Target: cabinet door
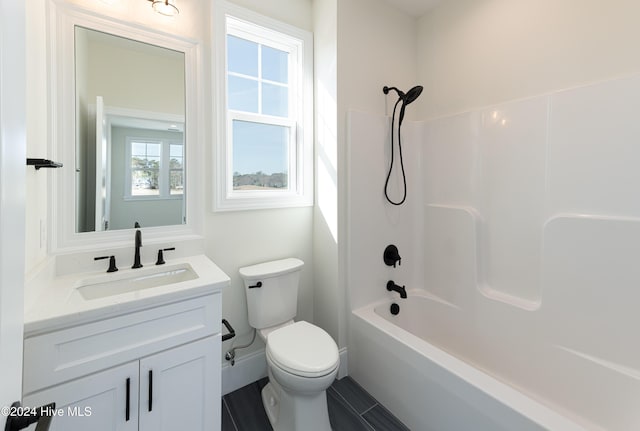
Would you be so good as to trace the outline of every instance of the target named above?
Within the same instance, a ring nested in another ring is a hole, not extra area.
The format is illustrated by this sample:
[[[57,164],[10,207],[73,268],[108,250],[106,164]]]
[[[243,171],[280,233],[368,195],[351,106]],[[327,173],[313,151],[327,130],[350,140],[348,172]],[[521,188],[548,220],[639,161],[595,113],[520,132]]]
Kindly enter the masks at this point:
[[[171,431],[182,430],[207,431],[220,429],[220,396],[221,392],[220,367],[221,335],[217,335],[176,348],[140,360],[140,431]]]
[[[136,361],[127,364],[46,389],[24,397],[24,406],[35,407],[54,401],[56,405],[56,413],[51,424],[50,431],[134,431],[138,429],[138,393],[139,389],[138,362]],[[36,428],[34,424],[30,429]]]

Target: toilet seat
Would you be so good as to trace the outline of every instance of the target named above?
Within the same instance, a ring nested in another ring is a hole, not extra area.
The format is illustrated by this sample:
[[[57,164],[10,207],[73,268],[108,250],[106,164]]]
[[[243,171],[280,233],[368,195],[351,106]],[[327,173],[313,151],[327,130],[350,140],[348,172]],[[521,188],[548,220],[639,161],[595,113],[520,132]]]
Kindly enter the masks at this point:
[[[338,348],[331,336],[322,329],[305,321],[299,321],[276,330],[270,333],[267,338],[266,354],[272,363],[279,368],[291,374],[303,377],[322,377],[335,370],[339,362]]]

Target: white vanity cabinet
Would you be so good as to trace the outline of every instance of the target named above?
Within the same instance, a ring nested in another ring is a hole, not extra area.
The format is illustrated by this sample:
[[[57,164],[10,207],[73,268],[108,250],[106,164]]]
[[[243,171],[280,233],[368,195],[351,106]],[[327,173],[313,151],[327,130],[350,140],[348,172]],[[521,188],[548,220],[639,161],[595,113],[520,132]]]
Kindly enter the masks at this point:
[[[52,431],[100,430],[109,431],[220,430],[221,387],[220,376],[221,327],[221,293],[211,294],[145,309],[47,333],[27,335],[24,345],[24,406],[35,407],[56,401],[56,414],[51,426]]]
[[[140,361],[140,382],[139,431],[215,430],[220,428],[220,366],[221,334],[148,357]],[[216,423],[211,412],[218,412]],[[213,389],[218,386],[218,393],[214,396]],[[218,366],[214,369],[213,364],[217,362]]]
[[[51,424],[50,431],[81,431],[85,430],[100,431],[131,431],[138,430],[138,362],[136,361],[49,388],[24,397],[23,402],[24,406],[35,407],[45,405],[54,399],[56,403],[56,411],[62,409],[62,413],[55,416]],[[127,394],[127,381],[129,385],[129,421],[126,418]],[[35,429],[34,425],[29,429]]]

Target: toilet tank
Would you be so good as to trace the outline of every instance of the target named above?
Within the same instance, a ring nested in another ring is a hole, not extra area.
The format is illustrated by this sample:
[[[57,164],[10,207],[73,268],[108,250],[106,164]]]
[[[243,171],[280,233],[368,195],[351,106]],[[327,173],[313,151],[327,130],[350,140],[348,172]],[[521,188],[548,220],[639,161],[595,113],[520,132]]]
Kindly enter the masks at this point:
[[[262,329],[278,325],[293,319],[297,313],[297,299],[299,278],[304,262],[295,258],[290,258],[262,263],[238,269],[244,281],[247,302],[249,323],[253,328]]]

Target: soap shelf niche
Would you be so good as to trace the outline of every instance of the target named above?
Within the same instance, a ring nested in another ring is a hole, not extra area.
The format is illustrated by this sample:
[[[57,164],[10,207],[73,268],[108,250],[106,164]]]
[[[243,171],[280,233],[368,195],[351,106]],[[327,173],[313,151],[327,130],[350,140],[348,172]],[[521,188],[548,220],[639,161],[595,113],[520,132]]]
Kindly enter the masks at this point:
[[[51,160],[39,158],[27,158],[25,163],[29,166],[34,166],[37,171],[41,168],[56,168],[63,167],[62,163],[55,162]]]

